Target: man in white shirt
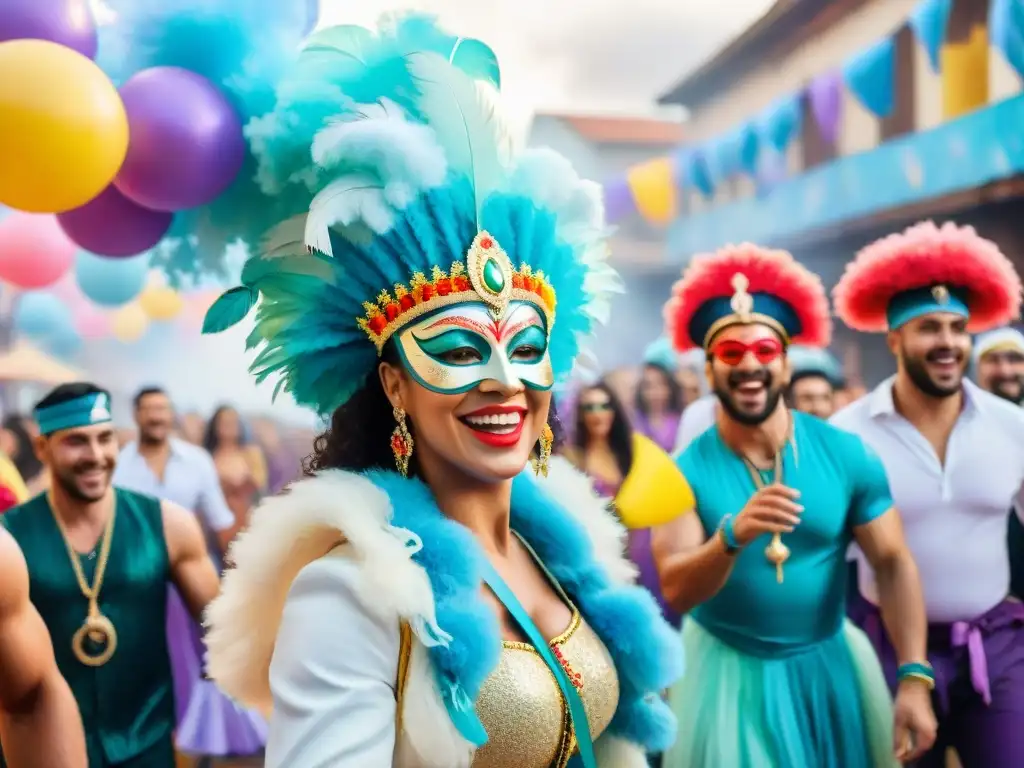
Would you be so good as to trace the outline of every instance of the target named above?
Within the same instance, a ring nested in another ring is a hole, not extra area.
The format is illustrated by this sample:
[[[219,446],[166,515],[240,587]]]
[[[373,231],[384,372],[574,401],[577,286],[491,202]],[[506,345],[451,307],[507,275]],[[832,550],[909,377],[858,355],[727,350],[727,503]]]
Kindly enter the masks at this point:
[[[897,359],[897,374],[834,416],[832,423],[858,435],[879,454],[887,470],[895,505],[901,510],[907,540],[921,572],[929,621],[929,659],[936,677],[935,702],[941,725],[936,746],[919,764],[925,768],[944,766],[947,746],[955,747],[964,768],[991,768],[1024,764],[1024,605],[1008,596],[1010,576],[1006,544],[1007,511],[1024,487],[1024,411],[963,378],[971,358],[971,331],[1003,324],[1019,312],[1021,284],[1010,264],[993,243],[980,239],[971,228],[936,227],[928,222],[867,247],[848,268],[834,292],[836,312],[849,327],[863,331],[887,331],[888,344]],[[892,651],[883,635],[877,598],[879,586],[868,564],[860,562],[860,590],[865,599],[859,616],[891,676],[893,669]]]

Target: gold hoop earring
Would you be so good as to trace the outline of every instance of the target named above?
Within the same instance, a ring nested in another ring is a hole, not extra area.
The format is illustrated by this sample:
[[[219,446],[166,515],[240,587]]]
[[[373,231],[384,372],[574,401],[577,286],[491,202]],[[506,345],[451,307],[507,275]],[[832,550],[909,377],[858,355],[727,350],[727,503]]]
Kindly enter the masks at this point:
[[[538,440],[539,445],[538,454],[534,462],[534,470],[536,475],[548,477],[549,463],[552,452],[554,437],[553,432],[549,424],[545,423]]]
[[[414,440],[408,429],[406,421],[406,413],[402,408],[394,407],[393,414],[397,425],[391,434],[391,448],[394,455],[397,470],[402,477],[407,477],[409,464],[413,452]]]

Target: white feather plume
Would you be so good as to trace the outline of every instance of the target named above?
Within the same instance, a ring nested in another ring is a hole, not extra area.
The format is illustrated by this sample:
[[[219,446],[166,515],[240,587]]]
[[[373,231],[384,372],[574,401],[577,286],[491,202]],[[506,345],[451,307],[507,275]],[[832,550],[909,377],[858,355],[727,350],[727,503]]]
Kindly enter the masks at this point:
[[[328,184],[311,202],[305,225],[305,245],[328,255],[334,256],[330,240],[330,228],[336,225],[347,226],[361,222],[380,235],[390,230],[395,220],[395,210],[387,199],[384,185],[371,177],[360,175],[348,175]]]

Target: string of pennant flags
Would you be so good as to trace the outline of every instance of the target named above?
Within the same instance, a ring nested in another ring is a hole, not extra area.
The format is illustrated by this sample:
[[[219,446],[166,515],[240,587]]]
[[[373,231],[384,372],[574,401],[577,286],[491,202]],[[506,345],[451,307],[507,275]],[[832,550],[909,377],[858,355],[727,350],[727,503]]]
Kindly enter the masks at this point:
[[[802,131],[804,118],[814,119],[820,136],[829,143],[836,143],[843,117],[844,88],[870,113],[883,120],[894,111],[896,94],[896,37],[907,26],[924,50],[932,71],[940,73],[953,0],[921,0],[903,24],[883,39],[853,55],[837,67],[820,74],[796,92],[778,98],[760,112],[721,135],[695,145],[684,145],[668,156],[658,157],[629,168],[624,176],[609,180],[604,186],[606,212],[610,223],[638,214],[653,225],[666,225],[677,217],[681,192],[693,190],[710,199],[724,181],[743,174],[764,185],[779,181],[786,175],[785,152]],[[988,22],[988,44],[998,49],[1018,75],[1024,78],[1024,0],[991,0]]]

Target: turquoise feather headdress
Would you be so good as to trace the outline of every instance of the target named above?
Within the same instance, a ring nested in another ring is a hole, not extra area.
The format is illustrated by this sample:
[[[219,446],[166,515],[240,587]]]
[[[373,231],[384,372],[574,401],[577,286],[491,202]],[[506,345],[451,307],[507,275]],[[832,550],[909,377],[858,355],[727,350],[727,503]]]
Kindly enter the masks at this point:
[[[326,413],[344,403],[362,385],[388,339],[411,318],[460,301],[484,301],[495,306],[516,298],[533,301],[548,317],[549,351],[557,379],[571,372],[582,338],[607,315],[609,294],[620,286],[608,263],[600,186],[578,178],[566,160],[546,149],[515,155],[495,100],[501,77],[494,53],[482,42],[446,35],[426,16],[387,17],[375,32],[350,25],[314,33],[278,89],[275,110],[249,124],[247,131],[259,162],[258,180],[267,194],[303,201],[307,212],[282,221],[268,232],[259,255],[246,262],[241,285],[224,293],[208,312],[203,332],[216,333],[242,320],[255,307],[255,325],[247,346],[262,348],[250,368],[259,381],[279,375],[278,390],[289,390],[296,401]]]

